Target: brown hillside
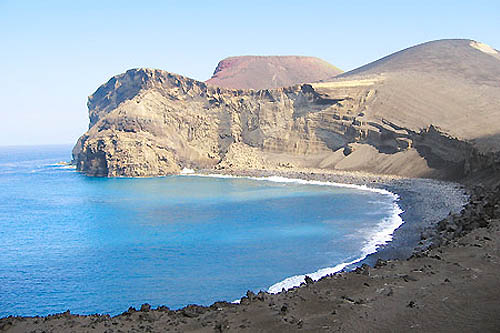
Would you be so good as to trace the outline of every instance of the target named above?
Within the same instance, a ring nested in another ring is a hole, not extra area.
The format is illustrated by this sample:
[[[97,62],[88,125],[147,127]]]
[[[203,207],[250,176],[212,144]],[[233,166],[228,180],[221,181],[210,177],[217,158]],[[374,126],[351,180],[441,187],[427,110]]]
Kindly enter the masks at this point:
[[[474,142],[483,151],[500,151],[500,53],[487,45],[471,40],[439,40],[418,45],[393,54],[354,70],[342,74],[331,80],[335,82],[347,80],[371,79],[377,81],[373,86],[376,91],[376,97],[368,106],[367,119],[385,119],[399,126],[416,130],[432,125],[439,127],[451,136]]]
[[[325,79],[336,75],[342,72],[341,70],[323,60],[314,57],[294,56],[240,56],[238,57],[230,57],[220,61],[213,75],[206,83],[210,85],[228,88],[239,89],[264,89],[284,87],[296,84],[316,81]]]

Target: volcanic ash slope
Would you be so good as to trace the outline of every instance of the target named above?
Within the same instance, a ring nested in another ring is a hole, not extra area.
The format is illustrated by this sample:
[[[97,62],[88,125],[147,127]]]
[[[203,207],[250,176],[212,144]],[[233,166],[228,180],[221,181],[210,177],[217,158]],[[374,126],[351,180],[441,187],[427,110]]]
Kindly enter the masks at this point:
[[[291,168],[311,168],[358,171],[407,176],[458,179],[481,170],[493,170],[500,160],[500,55],[492,48],[472,40],[441,40],[422,44],[396,53],[357,69],[316,83],[306,83],[273,89],[241,90],[218,87],[160,70],[148,69],[134,69],[114,77],[89,97],[90,128],[79,140],[74,149],[74,158],[78,169],[92,176],[153,176],[177,173],[183,168],[208,168],[237,170]]]
[[[228,88],[239,89],[269,89],[290,86],[295,84],[311,82],[327,79],[339,74],[343,71],[325,61],[315,57],[295,56],[239,56],[237,57],[230,57],[220,61],[214,72],[213,76],[205,82],[209,85]]]

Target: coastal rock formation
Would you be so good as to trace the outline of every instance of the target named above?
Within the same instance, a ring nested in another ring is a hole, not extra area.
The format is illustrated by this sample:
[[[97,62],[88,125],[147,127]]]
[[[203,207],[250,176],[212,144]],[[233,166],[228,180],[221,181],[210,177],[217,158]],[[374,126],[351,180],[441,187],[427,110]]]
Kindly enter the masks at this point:
[[[455,179],[474,174],[487,167],[494,169],[500,164],[500,57],[496,50],[471,40],[441,40],[415,46],[323,82],[307,83],[274,89],[246,90],[221,88],[160,70],[148,69],[134,69],[114,77],[89,97],[90,129],[78,140],[73,153],[78,170],[93,176],[153,176],[177,173],[183,168],[204,169],[258,169],[307,168],[358,171],[406,176]]]
[[[209,85],[235,89],[270,89],[283,87],[301,83],[313,82],[326,79],[341,73],[342,71],[334,66],[316,57],[294,56],[240,56],[236,57],[230,57],[220,61],[214,72],[213,76],[205,82]]]

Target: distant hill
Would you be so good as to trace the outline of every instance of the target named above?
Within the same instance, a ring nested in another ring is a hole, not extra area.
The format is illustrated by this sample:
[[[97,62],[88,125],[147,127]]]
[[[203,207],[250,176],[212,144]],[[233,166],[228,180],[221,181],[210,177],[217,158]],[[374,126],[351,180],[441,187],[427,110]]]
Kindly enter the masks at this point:
[[[374,117],[389,119],[400,126],[416,130],[431,125],[438,126],[454,137],[473,141],[480,146],[482,151],[498,150],[500,143],[500,53],[486,44],[470,40],[460,39],[449,39],[424,43],[395,53],[356,69],[332,78],[331,81],[376,78],[379,82],[373,86],[377,93],[377,97],[370,105]]]
[[[237,57],[230,57],[220,61],[211,78],[205,82],[210,85],[228,88],[241,89],[264,89],[284,87],[302,83],[312,82],[325,79],[336,75],[343,72],[341,70],[325,61],[315,57],[295,56],[239,56]]]
[[[498,65],[500,58],[500,52],[487,45],[476,41],[461,39],[444,39],[420,44],[389,55],[378,60],[348,72],[343,73],[338,77],[351,77],[355,75],[360,75],[401,72],[422,72],[436,74],[444,74],[456,76],[480,84],[498,84],[500,76],[500,69]]]

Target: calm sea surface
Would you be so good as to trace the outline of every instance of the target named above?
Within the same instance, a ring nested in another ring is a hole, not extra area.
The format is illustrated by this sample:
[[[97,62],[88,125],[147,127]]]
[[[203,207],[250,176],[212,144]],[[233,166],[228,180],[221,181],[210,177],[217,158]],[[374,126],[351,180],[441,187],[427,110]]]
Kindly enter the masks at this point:
[[[231,301],[241,297],[248,290],[267,290],[270,286],[291,276],[308,273],[356,259],[363,255],[363,248],[383,221],[393,215],[393,198],[383,194],[347,188],[240,179],[230,179],[187,176],[135,179],[108,179],[87,177],[57,162],[70,160],[71,146],[41,146],[37,147],[0,147],[0,317],[11,315],[42,315],[69,310],[79,314],[102,313],[117,314],[147,302],[154,306],[163,305],[176,308],[193,303],[208,305],[217,300]]]

